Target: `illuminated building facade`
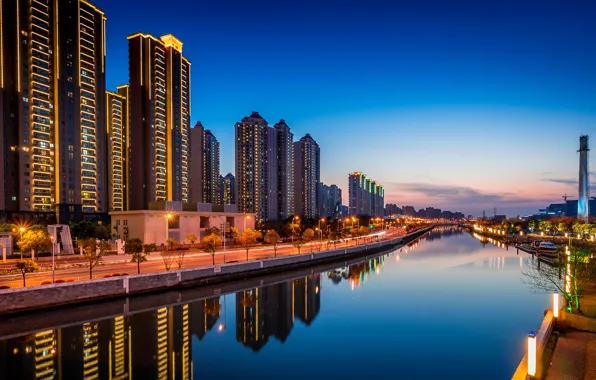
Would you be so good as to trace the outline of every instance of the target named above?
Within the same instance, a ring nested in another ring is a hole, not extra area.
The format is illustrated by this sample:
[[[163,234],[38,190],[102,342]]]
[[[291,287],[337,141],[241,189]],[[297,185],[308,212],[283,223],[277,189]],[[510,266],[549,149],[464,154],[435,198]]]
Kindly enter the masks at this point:
[[[105,13],[87,0],[69,1],[12,0],[0,2],[0,102],[3,110],[0,114],[0,154],[3,158],[3,165],[0,170],[0,209],[12,213],[55,214],[60,223],[82,219],[84,213],[89,218],[103,219],[109,208],[106,178],[106,132],[103,117],[106,113],[105,104]]]
[[[167,35],[157,38],[148,34],[138,33],[128,37],[129,45],[129,157],[135,157],[129,163],[128,180],[129,210],[137,210],[148,209],[149,202],[160,201],[189,201],[190,181],[189,165],[190,143],[190,63],[182,53],[182,43],[172,35]]]
[[[204,158],[203,163],[203,202],[217,205],[221,204],[220,185],[220,155],[219,150],[220,144],[210,130],[205,130],[204,139],[204,145],[203,154]]]
[[[107,116],[106,118],[108,138],[108,168],[109,204],[109,211],[126,211],[128,206],[127,177],[128,179],[128,95],[129,85],[118,86],[118,92],[106,91],[106,98]]]
[[[293,135],[285,121],[283,119],[274,125],[276,140],[276,166],[276,176],[277,192],[276,197],[277,219],[284,220],[293,215],[294,215],[294,154]]]
[[[349,215],[356,216],[362,215],[376,217],[384,217],[384,189],[382,185],[370,179],[364,174],[360,172],[355,172],[349,175]]]
[[[221,177],[221,196],[223,204],[236,204],[235,191],[235,178],[233,174],[229,173],[224,177]]]
[[[295,213],[306,218],[318,218],[318,184],[320,181],[320,150],[319,146],[309,133],[307,134],[298,141],[294,143],[294,185]]]
[[[277,213],[270,210],[271,202],[269,193],[273,187],[270,181],[272,176],[270,170],[276,168],[271,162],[273,158],[270,145],[270,130],[266,120],[261,117],[258,112],[254,112],[249,116],[245,117],[235,125],[236,181],[236,202],[238,212],[256,213],[258,220],[275,219]]]

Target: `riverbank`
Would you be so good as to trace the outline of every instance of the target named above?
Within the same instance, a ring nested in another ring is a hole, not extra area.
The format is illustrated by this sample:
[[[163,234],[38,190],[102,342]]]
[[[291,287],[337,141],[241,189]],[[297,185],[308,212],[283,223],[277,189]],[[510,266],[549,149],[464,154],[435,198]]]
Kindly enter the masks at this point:
[[[132,275],[88,281],[29,287],[30,288],[0,290],[0,314],[12,313],[30,310],[34,310],[116,297],[123,297],[135,294],[178,288],[240,280],[331,262],[341,262],[347,259],[385,251],[413,241],[430,231],[434,225],[397,238],[365,245],[291,256],[197,268],[137,275]]]

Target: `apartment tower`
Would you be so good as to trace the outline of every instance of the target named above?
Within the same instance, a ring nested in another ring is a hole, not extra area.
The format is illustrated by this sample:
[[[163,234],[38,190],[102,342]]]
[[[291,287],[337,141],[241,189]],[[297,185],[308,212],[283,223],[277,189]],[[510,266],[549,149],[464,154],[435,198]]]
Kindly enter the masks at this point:
[[[0,154],[3,165],[0,169],[0,208],[9,214],[32,213],[45,216],[50,221],[55,217],[62,223],[82,219],[83,212],[101,218],[108,211],[106,179],[106,142],[105,123],[101,118],[105,113],[105,13],[86,0],[61,1],[55,0],[13,0],[0,2],[0,102],[2,110],[0,114]]]
[[[294,164],[293,135],[285,121],[283,119],[274,125],[274,129],[276,138],[276,174],[277,192],[276,197],[277,219],[284,220],[293,215],[294,215]]]
[[[270,165],[272,150],[270,146],[271,135],[267,121],[260,116],[258,112],[253,112],[250,116],[245,117],[235,125],[235,132],[236,142],[235,146],[236,160],[236,202],[238,212],[256,213],[258,219],[263,220],[270,219],[270,200],[269,196],[270,186]]]
[[[128,115],[128,97],[129,85],[123,85],[118,87],[118,92],[106,91],[106,108],[107,106],[106,128],[108,136],[108,174],[107,179],[109,195],[109,211],[124,211],[128,210],[128,194],[127,190],[128,166],[128,129],[129,124]]]
[[[221,205],[220,184],[220,156],[219,149],[220,145],[216,138],[210,130],[205,130],[204,137],[204,150],[203,154],[204,158],[203,163],[203,202],[210,203],[216,205]]]
[[[298,141],[294,143],[294,189],[295,213],[306,218],[318,218],[318,184],[320,181],[320,148],[310,134],[307,134]]]
[[[137,33],[129,36],[129,119],[129,156],[135,158],[129,162],[129,210],[147,209],[150,202],[161,201],[177,201],[188,202],[190,181],[189,174],[190,134],[190,62],[182,53],[182,42],[172,35],[166,35],[159,38],[143,33]]]

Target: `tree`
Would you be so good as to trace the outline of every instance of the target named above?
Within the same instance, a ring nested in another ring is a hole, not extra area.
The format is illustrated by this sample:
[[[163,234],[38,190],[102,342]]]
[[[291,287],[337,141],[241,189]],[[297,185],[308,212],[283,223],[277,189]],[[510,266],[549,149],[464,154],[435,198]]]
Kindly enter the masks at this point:
[[[90,238],[95,236],[96,230],[96,225],[86,220],[77,223],[73,222],[70,223],[70,228],[71,234],[73,238],[82,239]]]
[[[170,246],[170,249],[172,249],[174,244],[177,244],[177,240],[173,238],[170,238],[166,239],[166,244]]]
[[[167,252],[162,252],[161,255],[163,262],[164,262],[165,270],[168,271],[170,270],[173,264],[175,259],[175,255],[170,253],[166,251]]]
[[[276,257],[277,245],[281,239],[279,235],[275,230],[271,229],[267,233],[264,240],[269,244],[273,245],[274,251],[274,257]]]
[[[98,242],[95,238],[91,238],[87,239],[82,239],[78,241],[83,250],[83,255],[89,266],[89,278],[92,279],[92,272],[94,268],[101,260],[106,251],[110,250],[110,246],[108,242],[102,241]]]
[[[140,263],[146,261],[147,261],[146,255],[144,251],[144,246],[142,240],[138,238],[133,238],[126,241],[124,248],[126,254],[130,254],[132,256],[131,261],[137,263],[138,273],[140,275]]]
[[[101,225],[96,225],[94,233],[94,237],[101,240],[106,240],[110,239],[111,235],[109,226]]]
[[[190,244],[194,244],[198,239],[198,237],[194,234],[193,233],[189,233],[186,238],[189,242],[190,240]]]
[[[288,227],[288,229],[292,237],[297,236],[299,235],[301,231],[300,224],[296,223],[290,223]]]
[[[205,231],[205,236],[207,236],[213,234],[220,235],[221,233],[220,229],[214,226],[215,227],[207,228]]]
[[[305,242],[310,242],[314,239],[315,233],[313,229],[309,228],[308,228],[304,230],[303,236],[303,240],[307,241]],[[312,244],[311,246],[311,254],[312,252]]]
[[[35,272],[39,269],[38,268],[37,264],[33,261],[28,259],[15,263],[15,267],[21,271],[23,278],[23,287],[26,287],[26,276],[25,278],[26,273],[31,273]]]
[[[241,245],[246,251],[246,259],[248,262],[248,254],[250,249],[258,244],[258,239],[262,238],[262,234],[258,231],[254,231],[248,228],[243,231],[241,237],[240,235],[239,241]]]
[[[567,231],[567,225],[562,221],[561,221],[557,223],[556,227],[557,231],[562,233]]]
[[[536,222],[535,220],[531,220],[528,222],[528,226],[531,231],[535,231],[534,230],[536,226]]]
[[[235,242],[239,235],[239,231],[237,227],[231,226],[230,228],[229,226],[229,230],[228,234],[230,238],[232,238]]]
[[[4,224],[0,224],[0,232],[11,232],[16,230],[17,228],[18,227],[14,224],[10,223],[2,223]]]
[[[300,254],[301,247],[305,245],[307,241],[303,239],[295,239],[292,243],[298,250],[298,254]]]
[[[540,230],[548,233],[551,229],[552,227],[552,223],[549,221],[545,220],[541,220],[539,223],[539,228]]]
[[[22,237],[18,243],[21,252],[35,250],[35,252],[43,252],[51,250],[52,246],[52,242],[49,234],[45,231],[36,229],[32,230],[30,229],[23,234]]]
[[[202,239],[203,249],[206,252],[210,253],[212,256],[212,262],[214,266],[215,264],[215,254],[218,247],[222,242],[220,236],[214,233],[210,233],[212,234],[206,236]]]
[[[523,281],[532,287],[537,290],[550,292],[556,289],[560,294],[564,295],[567,307],[570,312],[581,312],[581,299],[583,296],[585,285],[596,277],[596,261],[590,258],[590,253],[586,250],[576,250],[570,247],[570,252],[569,256],[562,254],[563,258],[550,265],[541,264],[540,260],[530,263],[522,273],[524,276]]]
[[[330,242],[331,241],[334,245],[334,247],[336,250],[338,241],[342,238],[342,233],[340,232],[331,232],[329,235]]]
[[[370,231],[367,227],[363,226],[361,226],[358,230],[358,235],[361,236],[365,236],[369,235]]]

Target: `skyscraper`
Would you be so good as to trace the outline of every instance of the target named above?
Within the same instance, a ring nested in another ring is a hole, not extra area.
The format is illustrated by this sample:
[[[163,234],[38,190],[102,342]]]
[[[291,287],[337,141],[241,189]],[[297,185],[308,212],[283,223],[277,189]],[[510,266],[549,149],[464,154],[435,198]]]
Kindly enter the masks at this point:
[[[229,172],[225,177],[221,177],[221,190],[222,204],[236,204],[235,191],[236,191],[235,186],[235,177]]]
[[[578,218],[588,223],[589,215],[589,184],[588,161],[588,153],[589,149],[588,144],[588,135],[580,136],[580,147],[578,151],[580,153],[579,166],[578,212]]]
[[[190,189],[190,202],[195,203],[199,203],[203,202],[204,165],[204,136],[205,130],[201,122],[199,120],[190,131],[190,148],[191,153],[190,158],[190,180],[191,184]]]
[[[307,134],[298,141],[294,143],[294,156],[295,160],[294,167],[294,187],[295,213],[306,218],[314,218],[318,217],[318,196],[317,185],[320,181],[320,148],[310,134]]]
[[[270,219],[270,201],[269,197],[270,185],[271,153],[269,128],[266,120],[261,117],[258,112],[253,112],[250,116],[245,117],[235,125],[235,132],[236,142],[235,146],[236,160],[236,202],[238,212],[256,213],[258,220]]]
[[[203,202],[217,205],[221,204],[220,189],[220,164],[219,143],[213,134],[210,130],[205,130],[203,142],[204,146],[203,155]]]
[[[189,160],[190,92],[190,62],[182,54],[182,42],[170,34],[157,38],[149,34],[137,33],[128,37],[129,45],[129,58],[130,146],[129,156],[135,158],[129,162],[129,210],[147,209],[150,202],[159,201],[177,201],[188,202],[190,181],[188,164]]]
[[[274,125],[276,137],[276,146],[277,150],[276,159],[277,171],[276,176],[277,188],[276,203],[278,215],[277,219],[282,220],[286,219],[294,214],[294,166],[293,135],[285,121],[283,119]]]
[[[128,135],[128,85],[118,86],[118,92],[114,92],[106,91],[106,103],[107,111],[106,120],[108,139],[108,174],[107,179],[109,199],[109,211],[126,211],[128,206],[127,177],[128,179],[128,151],[127,147]]]
[[[384,190],[383,186],[370,179],[364,174],[360,172],[355,172],[349,175],[349,214],[355,216],[362,215],[378,217],[382,217],[384,214]]]
[[[106,143],[105,122],[101,119],[105,112],[105,14],[88,0],[62,1],[36,1],[14,0],[0,2],[0,101],[3,110],[0,114],[0,152],[4,164],[0,171],[0,209],[12,213],[24,212],[49,213],[56,212],[58,220],[63,223],[81,219],[83,212],[101,218],[108,211],[106,173]]]

